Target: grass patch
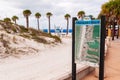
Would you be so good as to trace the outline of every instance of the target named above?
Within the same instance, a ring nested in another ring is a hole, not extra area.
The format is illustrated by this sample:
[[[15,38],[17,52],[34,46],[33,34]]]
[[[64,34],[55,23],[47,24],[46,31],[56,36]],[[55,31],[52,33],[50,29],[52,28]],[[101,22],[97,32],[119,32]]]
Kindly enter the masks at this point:
[[[48,42],[44,39],[37,36],[32,36],[32,40],[33,39],[38,42],[41,43],[48,44]]]
[[[26,32],[28,32],[28,29],[23,26],[19,26],[21,30],[20,31],[21,33]]]
[[[60,38],[61,37],[51,35],[51,37],[55,39],[55,42],[60,42],[61,43],[62,42]]]
[[[21,37],[22,35],[22,37],[30,39],[32,37],[30,35],[24,34],[20,34]]]
[[[11,34],[12,33],[17,33],[17,35],[18,35],[25,38],[29,39],[33,39],[38,42],[43,43],[48,43],[46,39],[45,41],[44,37],[46,37],[52,38],[55,39],[55,42],[60,42],[61,44],[61,40],[58,36],[54,36],[48,33],[43,32],[39,30],[33,29],[35,28],[30,28],[28,29],[21,25],[17,25],[13,23],[9,24],[11,23],[7,24],[3,21],[1,19],[0,24],[4,29],[7,33]],[[40,36],[45,36],[43,37]]]

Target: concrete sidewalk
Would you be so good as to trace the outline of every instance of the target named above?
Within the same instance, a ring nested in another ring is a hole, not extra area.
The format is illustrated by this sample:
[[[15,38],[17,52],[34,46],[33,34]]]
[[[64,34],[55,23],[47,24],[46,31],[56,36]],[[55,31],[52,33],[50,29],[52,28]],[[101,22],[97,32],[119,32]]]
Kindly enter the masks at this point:
[[[109,49],[107,54],[105,58],[105,66],[106,74],[106,78],[103,79],[106,80],[120,80],[120,39],[117,39],[111,42],[111,47]],[[87,75],[87,76],[82,79],[83,80],[97,80],[99,79],[95,77],[95,72],[93,72]]]

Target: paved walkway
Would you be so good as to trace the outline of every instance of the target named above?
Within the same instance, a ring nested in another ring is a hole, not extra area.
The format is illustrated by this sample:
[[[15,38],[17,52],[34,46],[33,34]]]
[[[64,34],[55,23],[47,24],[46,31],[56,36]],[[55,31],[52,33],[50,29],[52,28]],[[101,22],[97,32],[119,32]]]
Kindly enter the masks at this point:
[[[115,40],[111,42],[111,47],[110,47],[107,55],[105,61],[105,66],[106,74],[106,78],[103,80],[120,80],[120,38],[119,40]],[[95,74],[95,72],[93,72],[89,74],[89,75],[82,79],[83,80],[97,80],[99,79],[94,76]]]

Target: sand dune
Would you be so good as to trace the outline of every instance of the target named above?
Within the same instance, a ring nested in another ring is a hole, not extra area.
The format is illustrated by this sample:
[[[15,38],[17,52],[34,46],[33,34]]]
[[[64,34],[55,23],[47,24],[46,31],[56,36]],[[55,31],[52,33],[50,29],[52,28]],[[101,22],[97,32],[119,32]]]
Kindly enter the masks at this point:
[[[44,48],[36,54],[26,55],[28,56],[23,55],[19,58],[9,57],[5,59],[2,59],[0,62],[0,80],[53,80],[57,78],[59,75],[59,78],[63,74],[67,73],[71,71],[71,38],[62,38],[63,42],[62,44],[59,44],[52,46],[47,47],[49,46],[46,47],[48,48]],[[82,64],[81,66],[83,66]]]

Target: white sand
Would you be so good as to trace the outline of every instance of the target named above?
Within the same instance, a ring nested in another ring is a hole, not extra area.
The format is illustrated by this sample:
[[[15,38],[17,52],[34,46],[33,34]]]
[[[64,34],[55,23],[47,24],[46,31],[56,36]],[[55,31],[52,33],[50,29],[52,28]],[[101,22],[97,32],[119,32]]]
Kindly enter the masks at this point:
[[[22,56],[19,58],[10,57],[5,59],[0,59],[0,80],[54,80],[57,78],[55,77],[61,76],[66,73],[70,72],[71,70],[71,57],[72,51],[71,42],[71,38],[64,38],[62,44],[58,44],[58,45],[54,47],[50,46],[45,49],[46,46],[41,45],[45,48],[40,47],[43,48],[36,54],[33,54],[25,56]],[[34,44],[34,48],[35,47],[39,48],[38,47],[37,45],[36,47],[35,44],[30,42],[30,44]],[[85,65],[80,65],[80,67],[82,67]],[[40,44],[38,45],[40,46]]]

